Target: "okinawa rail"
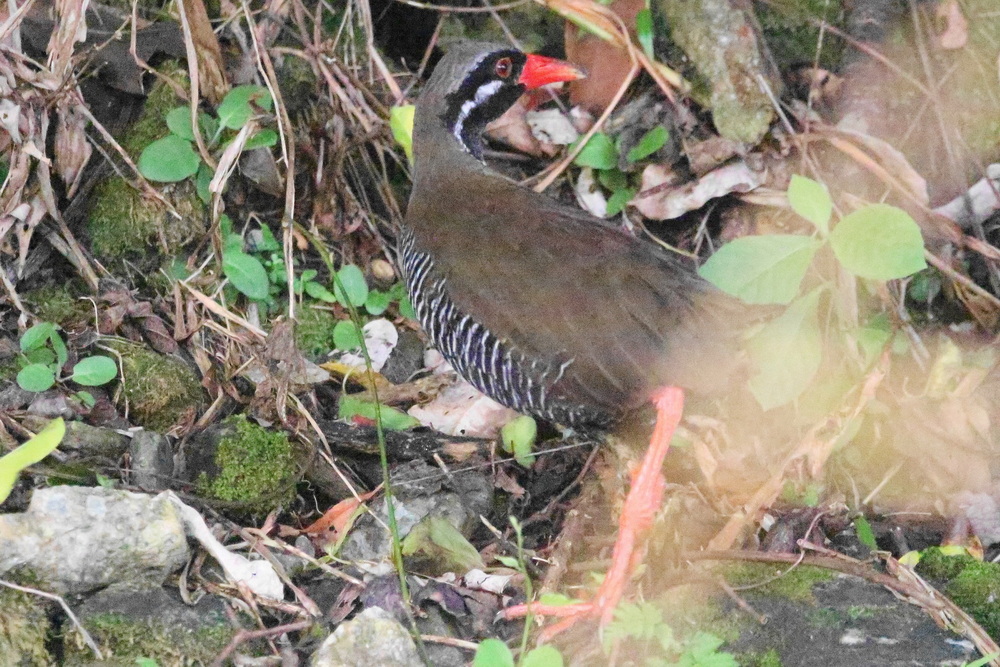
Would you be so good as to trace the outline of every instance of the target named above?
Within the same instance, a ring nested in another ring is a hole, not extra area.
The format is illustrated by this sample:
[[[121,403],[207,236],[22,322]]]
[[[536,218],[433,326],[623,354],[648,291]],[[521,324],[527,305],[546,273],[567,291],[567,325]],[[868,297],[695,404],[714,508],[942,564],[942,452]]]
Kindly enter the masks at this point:
[[[726,351],[710,341],[718,338],[717,306],[727,299],[697,275],[686,260],[601,219],[524,187],[488,167],[483,160],[485,126],[508,110],[527,90],[584,76],[568,63],[493,44],[465,43],[454,46],[437,66],[417,101],[413,133],[414,182],[400,243],[403,270],[414,309],[429,338],[458,373],[491,398],[513,409],[564,425],[609,427],[651,403],[657,412],[650,444],[626,498],[610,569],[592,602],[556,608],[531,603],[531,613],[568,617],[549,631],[556,632],[585,615],[607,622],[624,591],[644,533],[650,527],[663,495],[662,465],[682,413],[684,390],[704,392],[720,384],[720,374],[711,369]],[[508,618],[526,614],[528,604],[506,610]]]

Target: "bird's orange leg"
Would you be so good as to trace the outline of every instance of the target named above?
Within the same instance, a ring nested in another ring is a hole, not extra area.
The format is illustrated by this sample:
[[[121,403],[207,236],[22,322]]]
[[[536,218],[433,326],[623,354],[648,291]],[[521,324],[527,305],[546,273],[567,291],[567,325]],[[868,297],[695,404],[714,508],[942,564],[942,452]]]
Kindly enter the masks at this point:
[[[597,617],[603,625],[609,622],[641,555],[638,549],[641,539],[652,525],[657,510],[661,505],[665,483],[661,471],[673,434],[681,419],[683,408],[683,391],[677,387],[664,387],[657,391],[652,398],[657,414],[649,448],[633,480],[621,513],[619,534],[613,550],[611,565],[592,602],[559,606],[531,603],[510,607],[504,611],[504,617],[510,619],[529,615],[562,617],[561,621],[543,631],[542,640],[547,639],[570,627],[584,617]]]

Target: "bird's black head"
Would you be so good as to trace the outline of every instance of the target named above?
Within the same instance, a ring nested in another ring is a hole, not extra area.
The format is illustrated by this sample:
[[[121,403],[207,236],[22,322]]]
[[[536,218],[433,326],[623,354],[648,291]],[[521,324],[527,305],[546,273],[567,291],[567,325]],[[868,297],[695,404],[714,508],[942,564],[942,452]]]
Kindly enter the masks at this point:
[[[517,101],[524,92],[550,83],[573,80],[583,76],[582,72],[565,62],[550,58],[524,53],[515,49],[491,44],[466,43],[455,47],[441,60],[426,87],[418,106],[428,97],[438,98],[439,119],[463,149],[478,159],[482,159],[482,134],[487,124],[498,118]]]

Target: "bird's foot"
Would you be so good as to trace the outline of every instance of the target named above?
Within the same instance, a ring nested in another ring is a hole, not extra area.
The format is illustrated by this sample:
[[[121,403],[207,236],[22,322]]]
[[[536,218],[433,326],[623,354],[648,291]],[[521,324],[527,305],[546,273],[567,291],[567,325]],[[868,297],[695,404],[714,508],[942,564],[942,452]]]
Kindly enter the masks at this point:
[[[661,471],[672,436],[681,418],[683,406],[683,392],[675,387],[665,387],[652,398],[657,411],[657,418],[649,449],[636,473],[622,509],[619,534],[613,550],[611,566],[592,601],[565,605],[545,605],[533,602],[508,608],[503,613],[505,619],[533,616],[560,618],[558,622],[542,631],[541,640],[546,641],[583,620],[594,619],[604,626],[612,620],[614,611],[624,594],[625,588],[640,559],[641,551],[639,547],[642,537],[652,525],[655,513],[662,501],[664,482]]]

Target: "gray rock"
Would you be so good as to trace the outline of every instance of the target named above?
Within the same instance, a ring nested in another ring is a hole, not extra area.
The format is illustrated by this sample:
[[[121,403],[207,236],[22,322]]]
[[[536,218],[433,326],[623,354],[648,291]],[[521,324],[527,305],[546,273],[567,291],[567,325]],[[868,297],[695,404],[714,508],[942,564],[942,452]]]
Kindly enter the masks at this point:
[[[184,528],[176,509],[163,493],[154,497],[111,489],[62,486],[36,490],[25,513],[0,515],[0,576],[12,570],[29,575],[43,589],[62,594],[80,594],[120,582],[151,585],[160,585],[168,575],[186,562],[189,554]]]
[[[134,435],[129,448],[131,464],[131,483],[135,486],[151,490],[164,490],[169,487],[169,483],[174,471],[174,466],[172,449],[166,437],[158,433],[139,429]]]
[[[314,655],[311,663],[313,667],[412,667],[423,667],[414,643],[404,627],[382,608],[374,607],[365,610],[352,620],[341,624],[323,643]]]
[[[467,538],[477,526],[480,515],[488,513],[492,502],[492,485],[484,476],[475,474],[453,475],[450,480],[438,469],[419,459],[398,466],[391,472],[394,489],[394,509],[400,537],[404,537],[427,516],[441,517],[451,524]],[[369,515],[362,516],[356,523],[341,551],[341,556],[347,560],[383,560],[389,557],[391,540],[385,528],[387,521],[387,503],[384,499],[372,508],[380,521]]]

